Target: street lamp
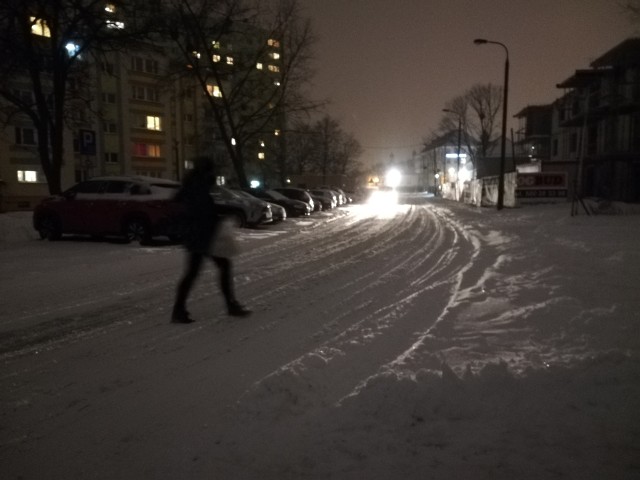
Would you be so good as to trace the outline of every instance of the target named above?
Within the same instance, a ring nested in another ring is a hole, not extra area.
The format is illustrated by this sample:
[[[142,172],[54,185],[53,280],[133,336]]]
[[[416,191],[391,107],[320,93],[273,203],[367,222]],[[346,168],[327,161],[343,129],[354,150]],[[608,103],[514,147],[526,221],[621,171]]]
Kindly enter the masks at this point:
[[[460,174],[460,162],[461,140],[462,117],[459,113],[449,109],[443,109],[442,112],[450,113],[454,114],[458,116],[458,127],[457,150],[457,159],[456,182],[456,200],[458,200],[458,186]]]
[[[504,73],[503,102],[502,134],[501,143],[501,152],[500,169],[498,191],[497,209],[500,210],[504,207],[504,194],[505,172],[506,138],[507,108],[509,74],[509,53],[506,45],[500,42],[483,39],[475,39],[473,43],[477,45],[488,44],[495,44],[504,48],[506,56],[505,62]]]

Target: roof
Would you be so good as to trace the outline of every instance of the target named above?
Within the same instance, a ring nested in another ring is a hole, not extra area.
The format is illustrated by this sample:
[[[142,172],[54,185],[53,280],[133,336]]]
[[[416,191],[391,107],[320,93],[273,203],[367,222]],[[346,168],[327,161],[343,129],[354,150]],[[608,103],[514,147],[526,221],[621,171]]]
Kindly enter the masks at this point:
[[[549,111],[552,109],[552,104],[547,104],[543,105],[530,105],[525,107],[513,116],[515,118],[524,117],[531,113]]]
[[[591,67],[598,68],[609,66],[616,66],[634,64],[638,64],[640,61],[640,37],[636,37],[625,40],[592,62]]]
[[[576,70],[572,76],[557,85],[558,88],[581,88],[590,85],[596,79],[611,71],[608,68],[606,69],[590,69]]]

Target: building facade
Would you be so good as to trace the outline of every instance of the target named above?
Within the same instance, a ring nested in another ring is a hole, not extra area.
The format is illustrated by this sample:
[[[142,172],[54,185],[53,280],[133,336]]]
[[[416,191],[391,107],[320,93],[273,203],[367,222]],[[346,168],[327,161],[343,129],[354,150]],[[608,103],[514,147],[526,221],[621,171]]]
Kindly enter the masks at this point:
[[[578,70],[570,77],[558,85],[565,93],[553,105],[553,129],[550,159],[545,169],[565,169],[572,179],[573,188],[578,196],[593,196],[615,201],[640,202],[640,38],[632,38],[623,42],[592,62],[590,69]]]
[[[246,32],[242,32],[243,42],[231,36],[214,42],[213,62],[222,65],[224,86],[208,82],[205,90],[195,77],[179,71],[186,68],[185,62],[178,65],[171,44],[140,44],[127,50],[108,52],[98,60],[88,56],[83,61],[82,78],[69,81],[70,98],[82,98],[86,101],[69,100],[65,131],[64,158],[61,175],[62,188],[66,189],[79,181],[99,175],[141,175],[180,180],[196,155],[207,155],[215,159],[222,176],[233,177],[234,172],[212,111],[211,101],[219,100],[223,90],[229,91],[233,88],[234,70],[240,65],[247,66],[240,59],[254,58],[256,49],[266,53],[252,65],[268,85],[277,87],[281,66],[279,42],[269,39],[264,32],[255,32],[255,42],[246,42]],[[5,116],[0,131],[0,211],[31,210],[49,191],[38,153],[38,138],[31,118],[22,114]],[[274,121],[266,122],[265,134],[246,147],[249,172],[259,172],[267,150],[277,151],[280,116]],[[28,82],[15,78],[12,88],[30,102],[33,95]]]

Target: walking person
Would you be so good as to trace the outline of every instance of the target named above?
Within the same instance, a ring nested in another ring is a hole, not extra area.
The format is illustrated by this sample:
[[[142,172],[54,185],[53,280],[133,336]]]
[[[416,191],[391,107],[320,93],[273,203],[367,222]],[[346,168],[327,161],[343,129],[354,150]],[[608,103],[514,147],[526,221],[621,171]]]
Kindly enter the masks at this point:
[[[251,311],[242,306],[235,298],[233,285],[232,262],[230,258],[222,256],[216,256],[212,251],[212,246],[220,229],[221,221],[210,191],[215,182],[215,174],[212,160],[206,157],[199,157],[194,160],[194,169],[186,175],[182,186],[176,195],[175,199],[183,204],[186,210],[187,230],[184,243],[187,251],[186,270],[178,285],[172,313],[172,323],[190,323],[194,321],[187,310],[186,305],[189,294],[198,275],[205,257],[212,259],[219,269],[219,281],[229,315],[240,317],[249,315]]]

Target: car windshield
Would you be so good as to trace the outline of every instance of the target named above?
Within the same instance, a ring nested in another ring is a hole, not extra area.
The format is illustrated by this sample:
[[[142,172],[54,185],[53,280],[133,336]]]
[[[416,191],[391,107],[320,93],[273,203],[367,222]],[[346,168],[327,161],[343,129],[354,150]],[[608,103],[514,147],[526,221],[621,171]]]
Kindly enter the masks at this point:
[[[211,192],[214,196],[229,200],[230,199],[238,199],[242,198],[241,196],[234,192],[223,187],[218,186],[214,186],[211,190]]]
[[[287,200],[288,198],[284,195],[277,191],[273,190],[267,190],[266,193],[270,195],[273,199],[282,200]]]

